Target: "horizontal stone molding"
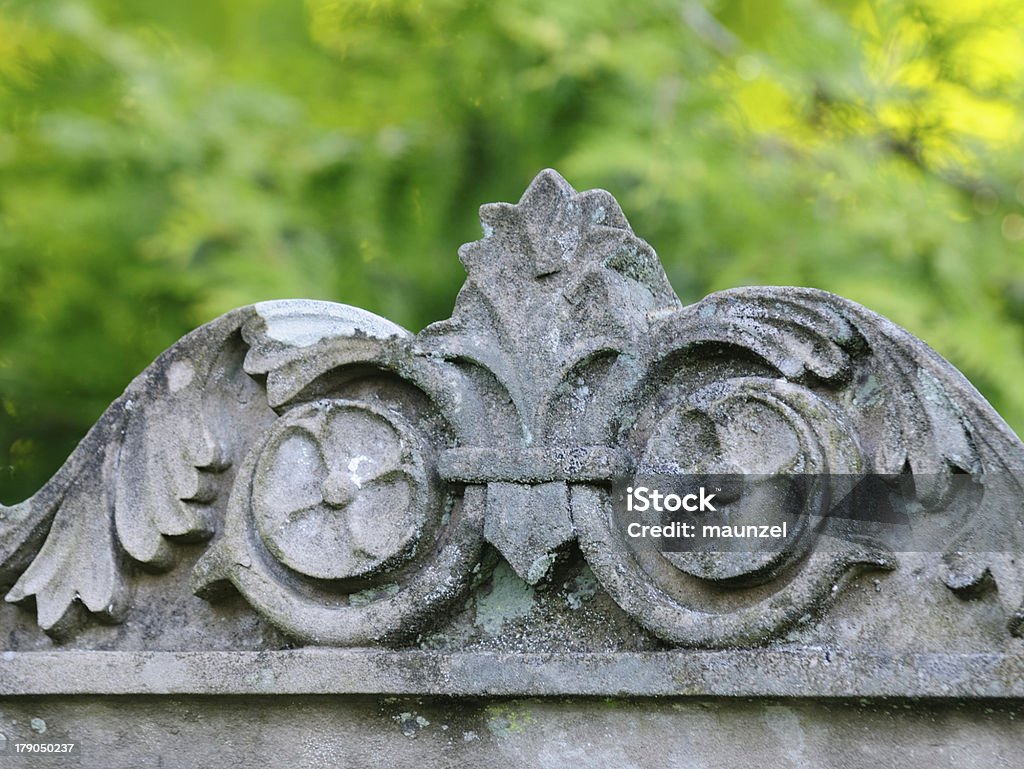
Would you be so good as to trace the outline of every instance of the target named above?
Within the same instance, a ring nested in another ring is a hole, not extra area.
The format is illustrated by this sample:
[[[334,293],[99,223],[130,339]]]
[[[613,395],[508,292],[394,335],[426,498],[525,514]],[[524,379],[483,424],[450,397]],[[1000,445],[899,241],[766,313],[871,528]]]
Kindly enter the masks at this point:
[[[529,654],[305,648],[296,650],[253,652],[217,651],[191,652],[7,652],[0,656],[0,695],[425,695],[475,697],[531,696],[789,698],[950,698],[993,699],[1024,698],[1024,655],[985,653],[930,653],[880,654],[851,653],[821,648],[631,653]]]

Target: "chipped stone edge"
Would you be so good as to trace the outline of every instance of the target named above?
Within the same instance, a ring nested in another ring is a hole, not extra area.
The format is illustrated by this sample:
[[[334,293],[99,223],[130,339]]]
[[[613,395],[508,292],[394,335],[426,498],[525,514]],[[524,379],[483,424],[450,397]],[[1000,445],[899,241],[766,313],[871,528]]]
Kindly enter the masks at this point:
[[[89,651],[7,652],[0,655],[0,697],[51,695],[375,695],[504,696],[896,698],[950,698],[971,699],[1024,698],[1024,654],[948,653],[855,654],[817,648],[671,652],[510,654],[491,652],[390,651],[367,649],[306,649],[284,651],[122,652]]]

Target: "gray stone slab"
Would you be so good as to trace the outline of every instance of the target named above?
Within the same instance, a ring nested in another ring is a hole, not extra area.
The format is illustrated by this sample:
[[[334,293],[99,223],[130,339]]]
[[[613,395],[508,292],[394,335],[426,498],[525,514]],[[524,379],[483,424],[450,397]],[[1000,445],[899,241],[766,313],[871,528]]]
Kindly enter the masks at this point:
[[[230,312],[181,339],[127,386],[49,483],[23,503],[0,510],[0,761],[27,762],[13,742],[82,741],[81,754],[29,757],[40,765],[116,766],[285,763],[297,766],[481,765],[696,766],[1022,766],[1018,700],[1024,696],[1024,445],[965,378],[919,339],[862,306],[820,290],[795,287],[737,287],[683,307],[650,246],[634,234],[612,195],[599,189],[578,193],[554,171],[544,171],[517,202],[482,206],[483,238],[459,249],[468,275],[450,318],[414,334],[357,307],[302,300],[265,302]],[[638,489],[659,486],[695,515],[638,510]],[[704,540],[679,533],[652,540],[632,532],[670,526],[699,525]]]

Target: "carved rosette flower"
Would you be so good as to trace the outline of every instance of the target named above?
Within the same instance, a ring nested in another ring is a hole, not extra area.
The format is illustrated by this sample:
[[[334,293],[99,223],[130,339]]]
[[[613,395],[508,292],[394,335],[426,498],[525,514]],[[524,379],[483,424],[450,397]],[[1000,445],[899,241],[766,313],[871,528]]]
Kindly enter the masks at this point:
[[[305,576],[332,581],[377,573],[412,554],[427,522],[427,511],[438,507],[437,487],[424,473],[424,447],[415,445],[419,436],[396,415],[353,402],[327,400],[306,404],[289,412],[267,436],[254,467],[250,503],[255,527],[263,543],[279,562]]]

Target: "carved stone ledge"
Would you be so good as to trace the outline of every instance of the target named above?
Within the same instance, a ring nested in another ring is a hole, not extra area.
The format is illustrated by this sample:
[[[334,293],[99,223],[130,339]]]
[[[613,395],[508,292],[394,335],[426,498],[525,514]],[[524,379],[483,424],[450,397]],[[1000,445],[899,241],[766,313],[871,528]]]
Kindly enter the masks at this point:
[[[538,654],[305,648],[298,650],[269,652],[35,652],[14,654],[0,661],[0,695],[414,695],[471,697],[544,696],[667,697],[908,698],[995,699],[1024,698],[1024,657],[994,654],[852,654],[823,648],[635,653]],[[52,676],[38,675],[45,668]]]

